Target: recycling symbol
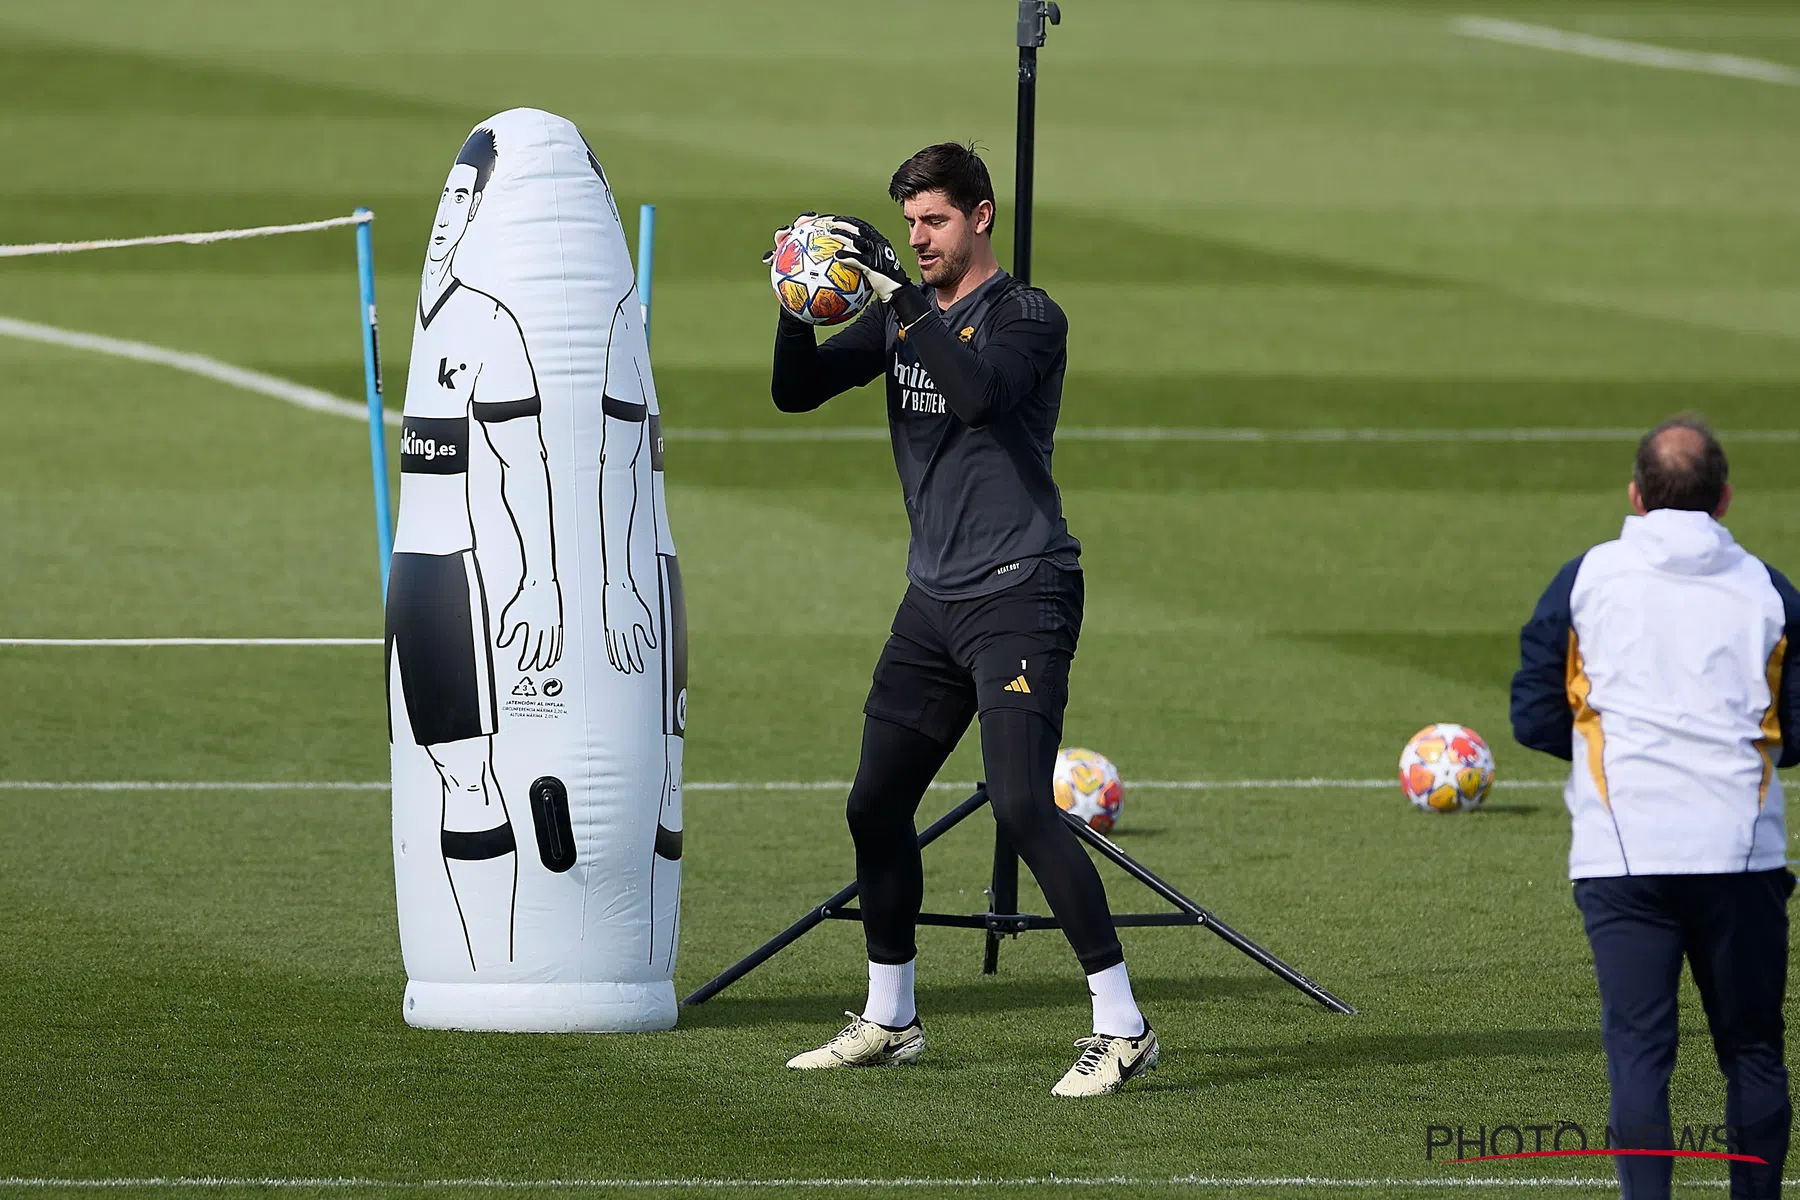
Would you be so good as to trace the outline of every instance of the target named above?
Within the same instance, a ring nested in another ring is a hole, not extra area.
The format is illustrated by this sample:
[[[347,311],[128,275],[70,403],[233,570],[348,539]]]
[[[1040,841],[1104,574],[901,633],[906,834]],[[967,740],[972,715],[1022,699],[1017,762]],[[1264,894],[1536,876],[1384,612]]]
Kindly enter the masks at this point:
[[[512,695],[526,697],[535,696],[539,693],[529,677],[522,677],[519,682],[512,690]]]

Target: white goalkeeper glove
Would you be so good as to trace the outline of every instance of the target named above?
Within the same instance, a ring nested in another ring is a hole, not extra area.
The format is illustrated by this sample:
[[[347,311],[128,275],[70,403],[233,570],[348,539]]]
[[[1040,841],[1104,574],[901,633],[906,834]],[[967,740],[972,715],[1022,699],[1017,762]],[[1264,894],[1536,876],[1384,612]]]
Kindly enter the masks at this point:
[[[897,293],[911,282],[892,244],[871,224],[855,217],[833,217],[825,220],[826,227],[845,241],[845,246],[836,253],[836,258],[861,269],[877,297],[884,302],[890,302]]]
[[[888,239],[867,222],[853,217],[837,217],[829,220],[827,226],[834,236],[842,238],[846,244],[834,257],[860,269],[878,298],[891,306],[902,327],[909,328],[923,318],[934,306],[919,289],[913,287],[896,251]]]

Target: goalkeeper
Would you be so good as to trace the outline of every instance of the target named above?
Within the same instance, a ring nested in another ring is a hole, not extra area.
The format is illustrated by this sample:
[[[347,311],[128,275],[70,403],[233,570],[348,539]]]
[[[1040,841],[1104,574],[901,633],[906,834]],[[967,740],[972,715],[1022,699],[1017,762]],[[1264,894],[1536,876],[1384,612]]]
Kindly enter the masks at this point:
[[[978,713],[988,793],[998,824],[1037,880],[1086,974],[1093,1003],[1093,1034],[1053,1094],[1080,1097],[1113,1092],[1157,1063],[1158,1041],[1137,1008],[1099,874],[1053,803],[1052,776],[1084,603],[1078,544],[1067,529],[1050,466],[1066,358],[1066,319],[1053,300],[1000,270],[990,244],[996,204],[987,169],[971,148],[948,142],[927,147],[899,166],[888,189],[903,211],[924,283],[913,284],[890,242],[864,220],[807,215],[845,243],[839,257],[862,269],[878,298],[855,322],[820,346],[810,326],[782,312],[775,342],[771,394],[782,412],[806,412],[885,373],[888,424],[910,524],[906,588],[867,698],[860,764],[847,802],[869,961],[868,1004],[837,1037],[787,1063],[797,1069],[911,1063],[924,1052],[924,1034],[914,1005],[915,924],[922,905],[923,877],[913,818],[927,787]]]

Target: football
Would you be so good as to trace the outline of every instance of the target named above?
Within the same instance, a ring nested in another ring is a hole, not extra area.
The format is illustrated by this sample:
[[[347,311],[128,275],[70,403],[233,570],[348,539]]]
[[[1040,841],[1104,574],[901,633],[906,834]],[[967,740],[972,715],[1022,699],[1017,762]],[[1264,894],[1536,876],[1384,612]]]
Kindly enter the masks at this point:
[[[1488,744],[1474,731],[1460,724],[1433,724],[1415,734],[1404,747],[1399,766],[1400,786],[1410,802],[1420,810],[1445,813],[1469,811],[1481,805],[1495,778],[1494,760]]]
[[[771,264],[771,283],[784,310],[812,325],[829,326],[849,321],[864,309],[873,293],[861,269],[834,259],[843,242],[819,223],[827,218],[804,218],[779,238]]]
[[[1069,748],[1059,750],[1054,770],[1053,783],[1055,801],[1060,808],[1071,813],[1097,831],[1104,833],[1112,830],[1119,815],[1123,797],[1123,785],[1118,771],[1110,760],[1092,750]]]

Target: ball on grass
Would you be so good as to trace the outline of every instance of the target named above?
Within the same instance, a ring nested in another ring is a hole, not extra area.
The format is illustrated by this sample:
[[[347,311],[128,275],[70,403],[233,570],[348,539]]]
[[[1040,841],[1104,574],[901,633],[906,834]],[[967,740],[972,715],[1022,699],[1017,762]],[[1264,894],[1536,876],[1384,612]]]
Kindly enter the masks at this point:
[[[1495,778],[1495,763],[1489,746],[1475,731],[1459,724],[1441,723],[1423,728],[1407,742],[1399,763],[1399,778],[1402,790],[1413,805],[1423,811],[1447,813],[1469,811],[1481,805]]]

